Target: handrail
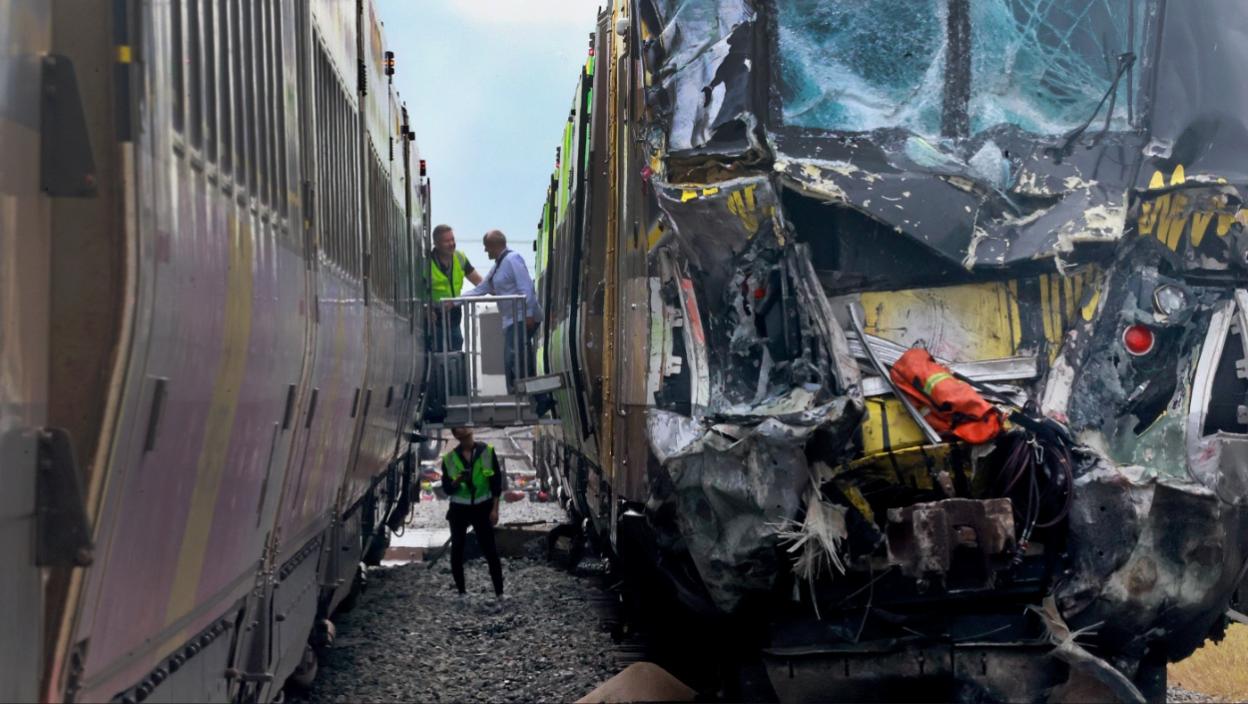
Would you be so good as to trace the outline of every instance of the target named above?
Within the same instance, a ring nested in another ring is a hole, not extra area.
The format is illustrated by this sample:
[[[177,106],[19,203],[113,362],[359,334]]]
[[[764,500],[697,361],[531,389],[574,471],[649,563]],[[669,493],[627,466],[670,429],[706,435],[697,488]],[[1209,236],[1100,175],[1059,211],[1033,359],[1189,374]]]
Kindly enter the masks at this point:
[[[444,405],[450,410],[452,373],[450,361],[453,356],[462,355],[464,360],[467,424],[472,425],[474,421],[474,405],[497,407],[497,402],[483,401],[475,404],[474,399],[480,398],[481,382],[479,364],[483,357],[484,340],[479,322],[479,308],[484,305],[495,305],[502,318],[511,320],[510,332],[514,337],[509,345],[503,340],[505,347],[510,346],[510,359],[504,358],[504,370],[510,367],[512,374],[507,392],[509,396],[523,395],[521,380],[529,378],[533,372],[528,363],[529,340],[526,325],[527,296],[514,294],[506,295],[449,297],[427,304],[431,310],[439,312],[459,309],[463,312],[459,324],[462,328],[462,348],[456,349],[452,342],[456,326],[450,325],[451,315],[435,315],[436,324],[441,326],[441,335],[435,335],[432,354],[440,363]]]

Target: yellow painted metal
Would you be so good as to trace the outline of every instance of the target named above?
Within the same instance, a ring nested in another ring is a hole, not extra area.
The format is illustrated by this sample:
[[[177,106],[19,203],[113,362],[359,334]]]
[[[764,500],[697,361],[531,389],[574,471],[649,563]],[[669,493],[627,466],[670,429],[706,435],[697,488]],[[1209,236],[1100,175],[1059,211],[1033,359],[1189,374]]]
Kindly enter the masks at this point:
[[[601,421],[602,437],[599,443],[601,465],[609,480],[613,478],[615,457],[616,375],[617,303],[619,216],[618,209],[620,201],[619,180],[621,141],[619,106],[620,59],[624,49],[621,38],[612,32],[609,38],[607,120],[608,129],[607,150],[608,190],[607,202],[612,204],[607,213],[604,265],[604,286],[607,294],[604,298],[603,320],[602,401]],[[618,1],[612,4],[611,28],[616,26],[626,11],[624,2]]]
[[[834,481],[835,485],[845,496],[853,507],[859,511],[868,521],[874,522],[875,518],[873,510],[861,489],[856,485],[849,481]]]
[[[992,282],[933,288],[885,292],[868,292],[861,294],[860,300],[865,312],[865,327],[867,332],[907,346],[924,343],[935,356],[962,361],[975,361],[1013,356],[1021,343],[1017,289],[1000,282]]]
[[[1042,274],[1027,287],[1038,294],[1038,300],[1019,303],[1023,282],[1015,280],[934,288],[862,293],[859,299],[865,311],[866,332],[909,347],[920,343],[939,358],[965,362],[1009,357],[1025,353],[1020,304],[1039,316],[1050,363],[1059,353],[1067,330],[1079,314],[1089,321],[1098,301],[1099,270],[1090,266],[1067,276],[1057,273]],[[897,400],[889,396],[868,400],[862,431],[864,457],[919,446],[925,441],[920,430]],[[1091,289],[1091,300],[1083,304],[1084,292]]]
[[[932,476],[941,471],[956,471],[952,461],[952,446],[947,444],[937,445],[925,445],[919,444],[898,451],[865,457],[835,468],[833,474],[838,487],[851,484],[861,487],[874,484],[895,487],[907,487],[918,490],[929,491],[937,488]],[[851,497],[851,503],[861,510]]]
[[[866,399],[864,418],[861,426],[863,450],[865,456],[921,445],[925,442],[924,434],[907,412],[899,400],[890,396]]]
[[[655,246],[665,231],[661,220],[656,222],[647,235],[647,251],[652,250]]]

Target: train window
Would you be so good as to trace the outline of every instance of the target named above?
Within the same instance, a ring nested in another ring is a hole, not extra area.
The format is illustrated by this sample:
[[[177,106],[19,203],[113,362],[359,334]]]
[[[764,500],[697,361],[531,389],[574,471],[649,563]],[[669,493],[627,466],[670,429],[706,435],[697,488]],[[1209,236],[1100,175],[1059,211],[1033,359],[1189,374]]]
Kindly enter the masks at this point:
[[[350,253],[351,271],[357,281],[361,281],[363,273],[363,252],[362,229],[360,225],[361,200],[357,180],[360,176],[358,170],[361,156],[359,141],[356,136],[359,123],[358,114],[351,110],[344,99],[343,111],[346,116],[347,129],[342,136],[348,146],[348,157],[345,171],[348,181],[345,191],[348,198],[348,206],[343,215],[346,225],[347,241]]]
[[[325,113],[327,131],[325,135],[325,148],[323,153],[329,168],[326,181],[331,191],[332,212],[329,227],[329,236],[332,241],[331,257],[345,272],[346,266],[346,248],[343,241],[344,230],[341,216],[344,206],[343,172],[344,166],[341,162],[342,145],[335,142],[333,135],[340,134],[343,127],[340,111],[340,102],[337,97],[331,65],[326,58],[323,62],[324,83],[326,92],[327,106]]]
[[[188,130],[190,143],[197,148],[202,147],[203,133],[202,95],[203,86],[201,70],[201,41],[200,0],[188,0],[186,11],[187,19],[187,36],[188,42],[186,66],[187,70],[188,104]]]
[[[253,109],[253,122],[256,139],[254,150],[256,165],[256,178],[253,193],[260,203],[270,203],[269,155],[268,151],[269,127],[267,120],[270,92],[267,78],[269,73],[264,68],[267,54],[266,49],[268,30],[266,26],[263,9],[265,3],[253,0],[250,4],[253,25],[251,35],[253,60],[249,64],[255,85],[256,100],[252,103]]]
[[[329,157],[325,137],[327,131],[325,123],[328,115],[328,94],[325,80],[323,56],[318,49],[313,68],[315,107],[314,117],[315,121],[314,139],[316,166],[316,181],[318,217],[316,223],[319,246],[328,257],[331,253],[332,241],[328,235],[328,229],[332,224],[331,213],[334,193],[328,178],[328,161]]]
[[[202,5],[203,17],[202,21],[203,33],[202,39],[204,80],[203,84],[204,108],[206,120],[205,133],[205,158],[215,163],[217,159],[217,102],[218,79],[216,71],[217,62],[216,57],[216,17],[215,9],[218,3],[213,0],[205,0]]]
[[[238,6],[241,11],[240,24],[241,29],[240,42],[242,49],[240,60],[243,67],[243,91],[245,96],[244,119],[240,126],[245,128],[246,136],[244,152],[248,162],[248,182],[252,185],[253,196],[257,190],[259,182],[257,172],[258,156],[256,152],[257,142],[255,111],[257,96],[257,87],[255,77],[256,54],[254,47],[254,38],[256,30],[250,2],[245,0]]]
[[[329,109],[326,114],[330,117],[331,131],[326,134],[327,154],[332,155],[332,170],[330,176],[334,197],[334,209],[331,236],[335,239],[334,259],[345,272],[348,268],[347,249],[345,242],[345,228],[341,218],[345,207],[344,173],[345,167],[342,158],[343,145],[334,139],[334,134],[341,135],[345,127],[340,101],[336,93],[331,93]],[[332,67],[326,61],[326,86],[329,91],[337,90],[333,76]]]
[[[344,272],[349,270],[349,251],[347,245],[347,229],[345,220],[346,200],[348,194],[344,153],[345,105],[334,71],[327,54],[318,48],[316,65],[317,77],[317,90],[320,95],[321,105],[316,117],[318,150],[317,157],[319,166],[322,197],[325,212],[320,231],[325,244],[327,257]]]
[[[240,185],[246,185],[249,181],[249,167],[250,161],[246,136],[246,125],[250,122],[247,118],[247,82],[245,68],[247,55],[243,18],[245,14],[242,0],[233,0],[231,8],[231,39],[233,71],[232,87],[233,92],[235,179]]]
[[[220,88],[219,96],[220,110],[220,138],[219,161],[221,171],[228,174],[232,170],[234,149],[231,114],[232,106],[231,94],[232,82],[230,58],[234,40],[230,38],[228,15],[230,9],[228,0],[217,0],[217,34],[219,41],[217,52],[217,77]]]
[[[273,70],[277,79],[276,102],[277,168],[275,172],[278,197],[278,212],[286,217],[289,197],[288,170],[288,134],[286,126],[286,99],[285,80],[284,29],[282,14],[282,3],[278,0],[274,0],[273,8],[274,16],[274,51]]]
[[[337,151],[333,147],[330,137],[337,125],[338,117],[336,112],[337,104],[332,98],[328,62],[323,54],[319,54],[320,78],[318,82],[322,90],[324,103],[322,112],[317,116],[317,126],[322,130],[321,147],[317,155],[324,170],[322,181],[328,208],[327,217],[322,231],[327,241],[327,251],[331,260],[341,264],[341,247],[336,237],[340,229],[338,217],[341,193],[338,183],[340,176],[340,168],[337,162]]]
[[[374,150],[370,155],[369,186],[370,204],[369,232],[371,241],[369,249],[372,253],[371,270],[369,274],[374,297],[384,301],[386,287],[385,215],[381,195],[382,172],[377,154]]]
[[[327,134],[328,153],[333,156],[332,187],[335,195],[334,204],[333,236],[335,240],[335,260],[345,271],[349,269],[348,252],[345,239],[346,235],[345,225],[342,218],[345,208],[346,191],[344,185],[346,164],[342,160],[343,144],[334,139],[334,135],[344,135],[345,126],[341,102],[337,93],[331,93],[329,114],[332,119],[333,130]],[[326,70],[326,83],[328,91],[336,91],[332,68],[327,61]]]
[[[172,121],[174,129],[180,132],[184,129],[185,91],[185,80],[184,76],[185,54],[183,39],[183,13],[182,0],[173,0],[170,5],[171,9],[171,35],[172,61],[170,66],[172,82]]]

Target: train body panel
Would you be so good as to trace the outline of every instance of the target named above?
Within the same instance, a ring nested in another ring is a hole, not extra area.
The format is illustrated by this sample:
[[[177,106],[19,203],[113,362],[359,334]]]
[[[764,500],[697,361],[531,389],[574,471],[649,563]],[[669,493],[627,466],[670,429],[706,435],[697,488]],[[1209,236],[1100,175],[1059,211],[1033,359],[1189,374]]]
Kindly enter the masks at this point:
[[[382,539],[410,470],[403,460],[407,426],[417,409],[424,361],[424,287],[410,272],[426,246],[428,182],[412,183],[410,132],[401,104],[386,82],[377,81],[385,163],[370,176],[386,210],[367,211],[366,108],[357,86],[356,56],[363,45],[354,2],[187,0],[151,3],[118,1],[85,6],[69,2],[6,5],[6,28],[24,28],[23,37],[6,34],[5,79],[31,75],[47,51],[65,51],[65,65],[101,78],[75,87],[62,73],[41,71],[64,99],[48,119],[33,87],[25,94],[4,83],[3,151],[7,163],[29,162],[58,141],[57,170],[29,183],[5,176],[4,285],[23,305],[3,310],[5,343],[0,398],[6,472],[43,437],[51,439],[34,456],[54,457],[61,480],[82,483],[82,495],[61,491],[83,522],[78,543],[54,543],[58,556],[39,565],[14,542],[4,556],[31,567],[6,578],[4,592],[32,622],[21,654],[4,641],[0,661],[11,698],[106,700],[118,696],[156,701],[273,698],[316,640],[313,631],[348,591],[367,548]],[[3,508],[13,536],[30,535],[17,503]],[[65,116],[78,100],[85,125]],[[65,171],[79,179],[68,186],[50,179]],[[11,484],[34,480],[31,463]]]
[[[39,455],[37,430],[47,424],[49,375],[47,370],[49,330],[48,299],[19,300],[18,291],[50,291],[51,266],[51,210],[49,200],[40,190],[40,105],[34,94],[41,84],[42,58],[51,48],[51,11],[43,2],[33,1],[6,3],[0,10],[0,40],[6,48],[0,66],[0,148],[8,163],[0,177],[0,380],[0,482],[5,488],[0,494],[0,553],[5,554],[7,566],[0,577],[0,599],[9,628],[0,637],[0,672],[40,672],[45,635],[40,616],[45,607],[41,572],[36,565],[36,489]],[[0,677],[0,697],[11,702],[37,698],[40,684],[36,678]]]

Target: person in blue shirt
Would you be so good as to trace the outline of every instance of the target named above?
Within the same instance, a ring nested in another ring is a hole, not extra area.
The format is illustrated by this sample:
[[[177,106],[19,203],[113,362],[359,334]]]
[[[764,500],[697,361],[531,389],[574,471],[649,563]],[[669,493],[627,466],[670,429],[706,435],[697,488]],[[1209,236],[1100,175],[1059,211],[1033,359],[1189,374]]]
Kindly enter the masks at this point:
[[[531,276],[521,255],[508,248],[505,235],[500,230],[493,230],[485,234],[484,246],[494,266],[482,282],[471,290],[460,294],[465,297],[489,295],[521,295],[525,296],[524,319],[518,319],[514,305],[499,305],[503,324],[505,372],[509,392],[517,394],[516,379],[533,375],[535,368],[532,342],[526,346],[525,369],[516,369],[516,357],[514,349],[518,336],[522,334],[525,340],[530,340],[540,321],[541,313]]]

